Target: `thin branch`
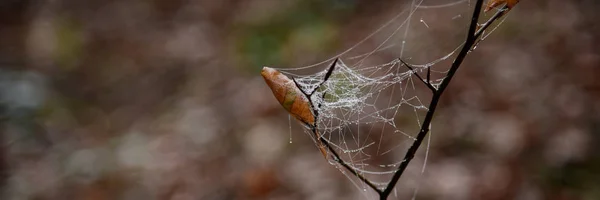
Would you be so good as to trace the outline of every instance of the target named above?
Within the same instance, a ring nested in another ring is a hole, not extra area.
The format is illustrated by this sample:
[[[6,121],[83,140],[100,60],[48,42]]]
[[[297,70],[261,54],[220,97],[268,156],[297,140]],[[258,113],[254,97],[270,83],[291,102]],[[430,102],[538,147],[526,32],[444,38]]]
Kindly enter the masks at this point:
[[[503,13],[508,9],[509,9],[507,5],[504,6],[504,7],[497,12],[487,21],[483,24],[475,34],[475,38],[479,38],[479,37],[493,22],[505,14]]]
[[[472,18],[471,19],[469,30],[464,45],[452,64],[446,76],[440,85],[438,89],[434,94],[430,103],[428,111],[416,139],[406,153],[404,158],[394,174],[392,178],[384,190],[380,195],[380,200],[385,200],[390,194],[410,162],[414,157],[417,151],[428,132],[432,119],[441,96],[449,84],[454,75],[462,63],[464,59],[472,47],[477,38],[475,34],[477,30],[477,25],[481,11],[481,8],[483,4],[483,0],[478,0],[475,5]],[[484,30],[482,26],[480,31]]]
[[[417,76],[429,89],[433,91],[433,96],[430,103],[429,108],[419,132],[415,140],[405,155],[401,163],[395,172],[392,178],[382,191],[373,183],[345,162],[327,140],[318,134],[317,124],[309,125],[312,131],[315,135],[319,136],[318,140],[327,147],[332,154],[334,160],[379,194],[381,200],[387,199],[390,194],[410,162],[413,158],[428,132],[437,106],[442,94],[447,87],[466,56],[476,43],[481,34],[495,21],[502,16],[503,12],[507,9],[507,6],[500,10],[477,30],[477,25],[481,11],[483,0],[477,0],[470,24],[468,33],[464,45],[452,64],[446,76],[437,89],[430,83],[430,76],[431,72],[429,67],[427,74],[427,81],[414,71],[412,67],[399,58],[399,60]],[[331,74],[331,69],[326,75],[327,79]],[[297,87],[300,87],[294,78],[293,80]],[[318,119],[318,112],[315,112],[315,118]],[[309,99],[310,95],[302,91]],[[333,65],[338,61],[336,60]]]
[[[334,62],[331,65],[325,75],[322,81],[315,88],[310,94],[305,92],[306,91],[302,90],[299,84],[294,77],[292,79],[296,87],[300,89],[300,90],[305,96],[308,100],[310,100],[312,95],[327,81],[333,72],[337,63],[338,61],[339,63],[339,58],[336,58]]]
[[[428,78],[426,82],[411,66],[402,60],[403,59],[398,58],[399,61],[405,66],[422,82],[434,93],[436,92],[436,88],[432,85],[430,84],[429,79],[429,70],[428,73]]]
[[[318,110],[314,110],[315,124],[309,124],[304,124],[311,128],[312,133],[316,136],[318,141],[319,141],[327,147],[332,154],[334,158],[334,160],[344,167],[345,169],[349,171],[358,178],[374,190],[381,195],[381,190],[377,188],[377,186],[347,164],[339,155],[326,139],[321,136],[318,132],[318,120],[319,114]],[[332,74],[335,68],[336,64],[340,61],[338,57],[331,65],[324,77],[322,82],[309,94],[300,89],[301,91],[309,101],[312,107],[312,101],[310,101],[310,97],[327,81]],[[297,79],[292,79],[296,87],[300,88],[300,86],[296,80]],[[325,94],[324,92],[322,98],[324,98]],[[322,105],[320,104],[317,106],[319,107]]]
[[[325,138],[321,137],[319,139],[329,150],[333,155],[335,161],[341,165],[347,170],[349,171],[359,179],[362,181],[374,190],[381,196],[382,194],[382,190],[381,190],[373,183],[357,171],[348,165],[339,155],[333,148]],[[314,132],[318,131],[315,129],[313,129],[313,133]]]
[[[503,16],[504,16],[505,12],[509,9],[507,4],[505,6],[493,15],[487,22],[480,26],[482,27],[475,33],[475,38],[479,38],[484,32],[494,21]],[[483,39],[479,39],[473,46],[477,46]]]

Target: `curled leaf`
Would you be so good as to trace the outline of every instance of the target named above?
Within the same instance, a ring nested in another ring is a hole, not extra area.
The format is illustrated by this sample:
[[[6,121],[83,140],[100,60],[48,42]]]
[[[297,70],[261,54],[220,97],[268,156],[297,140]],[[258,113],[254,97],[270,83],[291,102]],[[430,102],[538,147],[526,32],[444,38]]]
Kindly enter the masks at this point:
[[[261,72],[261,74],[272,91],[275,97],[278,101],[293,117],[310,127],[315,127],[315,116],[313,112],[311,104],[304,94],[295,84],[291,79],[272,68],[264,67]],[[325,146],[320,141],[320,134],[315,129],[316,140],[322,154],[326,157],[326,153]]]

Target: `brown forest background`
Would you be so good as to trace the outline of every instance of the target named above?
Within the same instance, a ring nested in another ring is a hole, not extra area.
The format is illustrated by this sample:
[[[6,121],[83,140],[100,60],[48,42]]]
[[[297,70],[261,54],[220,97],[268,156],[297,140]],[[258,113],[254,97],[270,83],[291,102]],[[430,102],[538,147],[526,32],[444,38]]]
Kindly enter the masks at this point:
[[[269,199],[362,199],[362,194],[339,171],[325,161],[309,139],[295,125],[293,133],[293,143],[289,144],[288,117],[274,99],[258,73],[263,65],[294,66],[311,63],[330,56],[365,36],[367,25],[379,24],[394,11],[389,1],[347,0],[246,0],[84,0],[1,0],[0,5],[0,176],[1,199]],[[600,199],[600,107],[599,0],[523,0],[510,14],[502,26],[469,55],[445,94],[434,123],[435,130],[428,167],[417,199]],[[313,24],[327,24],[331,31],[326,34],[316,31],[303,37],[305,46],[289,43],[289,37],[301,28]]]

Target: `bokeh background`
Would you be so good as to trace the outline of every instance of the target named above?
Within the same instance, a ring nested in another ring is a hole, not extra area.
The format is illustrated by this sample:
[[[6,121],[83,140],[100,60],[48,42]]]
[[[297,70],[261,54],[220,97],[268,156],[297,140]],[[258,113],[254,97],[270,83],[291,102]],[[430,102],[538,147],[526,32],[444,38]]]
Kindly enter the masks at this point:
[[[356,189],[342,173],[326,162],[299,126],[293,126],[290,134],[287,114],[275,100],[259,74],[262,65],[301,66],[328,58],[364,37],[370,30],[398,11],[393,5],[410,5],[410,1],[328,0],[40,0],[1,0],[0,5],[0,199],[157,199],[363,199],[362,191]],[[417,199],[600,199],[600,105],[599,2],[595,0],[523,0],[510,14],[504,23],[468,57],[444,96],[435,119],[428,168],[423,176]]]

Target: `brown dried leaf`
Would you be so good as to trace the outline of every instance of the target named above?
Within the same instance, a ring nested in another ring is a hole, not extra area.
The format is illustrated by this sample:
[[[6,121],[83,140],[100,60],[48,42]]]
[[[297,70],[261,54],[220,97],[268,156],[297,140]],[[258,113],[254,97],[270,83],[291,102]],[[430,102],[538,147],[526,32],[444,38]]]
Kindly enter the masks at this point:
[[[297,88],[293,81],[278,71],[274,69],[268,67],[264,67],[261,73],[267,84],[271,89],[274,95],[281,105],[293,116],[297,119],[309,125],[314,125],[315,121],[314,115],[312,112],[310,104],[308,100],[299,88]]]
[[[315,116],[311,108],[311,105],[309,101],[298,87],[296,87],[295,83],[290,79],[276,70],[268,67],[264,67],[261,72],[261,74],[272,91],[275,97],[284,108],[293,116],[298,120],[309,126],[315,126]],[[317,131],[316,134],[316,140],[322,154],[326,157],[327,153],[324,145],[319,141],[320,135]]]
[[[506,12],[516,5],[521,0],[489,0],[487,6],[486,4],[486,9],[485,7],[484,12],[486,12],[490,10],[505,4],[508,8],[509,9],[503,12]]]

